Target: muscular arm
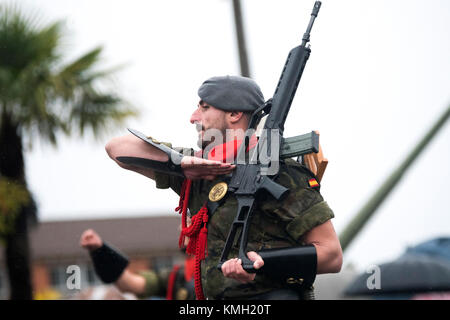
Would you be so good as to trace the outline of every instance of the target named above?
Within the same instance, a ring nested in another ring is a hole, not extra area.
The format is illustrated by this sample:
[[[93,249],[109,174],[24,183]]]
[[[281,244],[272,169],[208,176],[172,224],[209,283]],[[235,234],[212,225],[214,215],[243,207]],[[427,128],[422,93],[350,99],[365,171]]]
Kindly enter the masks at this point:
[[[144,277],[138,274],[132,273],[127,267],[116,282],[114,283],[118,289],[122,292],[130,292],[136,295],[142,295],[145,290],[146,282]]]
[[[302,237],[302,241],[307,244],[311,244],[315,246],[317,254],[317,274],[330,273],[338,273],[340,270],[343,262],[342,251],[339,240],[334,229],[332,222],[329,220],[324,223],[315,227],[309,231]]]
[[[124,156],[129,156],[149,159],[164,162],[168,161],[168,156],[163,152],[154,147],[131,134],[128,135],[114,138],[107,143],[105,147],[106,151],[110,158],[116,162],[120,167],[137,172],[151,179],[155,179],[155,175],[153,170],[149,168],[143,168],[125,164],[117,160],[117,157]]]
[[[142,158],[163,162],[168,162],[168,155],[163,152],[131,134],[124,136],[114,138],[107,143],[105,147],[106,151],[112,160],[113,160],[121,167],[125,169],[134,171],[154,180],[155,176],[154,170],[149,168],[144,168],[136,166],[125,164],[117,160],[117,157],[124,156]],[[236,166],[229,163],[222,163],[218,161],[214,161],[196,157],[186,156],[182,158],[181,165],[185,177],[189,179],[201,179],[214,180],[216,176],[230,173]]]

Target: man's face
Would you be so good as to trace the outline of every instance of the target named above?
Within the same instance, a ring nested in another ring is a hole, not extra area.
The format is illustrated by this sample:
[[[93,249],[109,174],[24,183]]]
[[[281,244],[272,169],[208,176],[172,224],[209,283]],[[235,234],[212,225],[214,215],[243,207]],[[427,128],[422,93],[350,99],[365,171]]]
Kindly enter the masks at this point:
[[[209,105],[203,101],[200,101],[197,108],[191,116],[190,121],[191,123],[196,125],[196,128],[199,134],[197,145],[204,150],[210,143],[219,144],[223,143],[226,136],[226,130],[228,126],[226,122],[226,112]],[[220,132],[222,136],[221,139],[216,139],[219,138],[217,132]],[[209,130],[206,135],[206,137],[204,133]],[[212,135],[214,138],[210,139]],[[221,140],[223,141],[216,141]]]

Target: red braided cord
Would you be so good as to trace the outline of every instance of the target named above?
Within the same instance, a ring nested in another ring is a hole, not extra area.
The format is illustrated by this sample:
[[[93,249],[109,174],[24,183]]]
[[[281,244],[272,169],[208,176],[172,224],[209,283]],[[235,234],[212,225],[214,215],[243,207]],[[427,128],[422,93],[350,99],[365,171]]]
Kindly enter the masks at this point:
[[[203,221],[203,228],[201,229],[199,234],[197,238],[197,248],[199,251],[198,253],[200,261],[205,259],[205,257],[207,246],[207,231],[208,233],[207,227],[208,217],[206,205],[201,208],[201,209],[198,214],[200,214]]]
[[[200,247],[198,245],[197,248],[197,253],[195,256],[195,263],[194,280],[194,284],[196,296],[197,300],[205,300],[205,298],[203,292],[202,284],[201,279],[201,260],[199,256]]]
[[[205,259],[205,253],[207,246],[207,232],[208,212],[206,204],[201,208],[197,214],[192,217],[191,224],[188,228],[186,222],[186,215],[192,181],[185,178],[181,189],[179,206],[175,210],[182,213],[182,229],[180,233],[179,243],[180,249],[184,244],[184,240],[186,236],[189,237],[189,242],[186,249],[186,254],[195,255],[195,260],[194,283],[197,300],[205,300],[201,280],[201,261]]]

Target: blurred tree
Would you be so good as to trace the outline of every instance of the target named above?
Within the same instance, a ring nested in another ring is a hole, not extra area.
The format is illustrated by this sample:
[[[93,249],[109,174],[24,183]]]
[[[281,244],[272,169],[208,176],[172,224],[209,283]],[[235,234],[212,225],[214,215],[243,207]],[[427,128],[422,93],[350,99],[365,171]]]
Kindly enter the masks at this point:
[[[5,255],[10,283],[11,299],[32,299],[32,289],[30,277],[28,231],[30,225],[37,222],[37,208],[32,196],[28,190],[25,175],[23,147],[27,141],[30,145],[35,137],[56,146],[61,133],[70,135],[76,132],[82,136],[90,130],[95,138],[109,129],[121,124],[129,116],[136,115],[135,111],[116,94],[108,92],[103,82],[111,76],[113,70],[105,71],[94,70],[100,59],[102,48],[96,48],[70,63],[64,63],[62,51],[63,23],[58,22],[45,25],[39,16],[27,16],[16,6],[0,5],[0,237],[5,247]]]

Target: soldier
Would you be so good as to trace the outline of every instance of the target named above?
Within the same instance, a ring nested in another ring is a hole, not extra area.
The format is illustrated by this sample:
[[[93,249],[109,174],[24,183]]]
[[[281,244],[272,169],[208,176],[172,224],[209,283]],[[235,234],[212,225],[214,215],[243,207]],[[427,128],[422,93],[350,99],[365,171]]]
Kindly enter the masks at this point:
[[[231,253],[234,257],[225,262],[219,271],[217,267],[229,230],[237,212],[237,202],[233,194],[226,194],[214,209],[208,208],[208,194],[218,192],[218,183],[226,183],[228,174],[234,170],[233,161],[238,147],[242,140],[252,112],[264,103],[264,97],[258,85],[249,78],[234,76],[212,77],[205,81],[198,90],[200,101],[190,120],[196,127],[199,134],[198,146],[203,150],[183,157],[177,167],[165,152],[131,135],[114,138],[106,146],[107,154],[123,168],[135,171],[155,180],[157,188],[170,188],[180,195],[180,204],[177,209],[182,213],[183,229],[180,238],[180,244],[185,236],[191,238],[186,252],[196,254],[196,298],[221,299],[303,299],[313,297],[313,284],[316,274],[339,272],[342,264],[342,250],[331,221],[334,214],[322,197],[319,191],[320,186],[313,175],[306,167],[291,159],[282,160],[275,182],[290,189],[288,196],[280,202],[268,196],[258,199],[249,233],[248,256],[258,273],[247,273],[238,257],[238,248],[234,246]],[[125,161],[124,156],[150,160],[146,165]],[[189,228],[185,223],[187,208],[192,214],[192,224]],[[221,135],[225,141],[218,141]]]
[[[97,276],[105,283],[113,283],[122,293],[132,293],[141,299],[152,297],[163,297],[169,300],[191,300],[195,298],[193,279],[193,258],[187,257],[183,266],[178,265],[174,265],[172,269],[164,268],[157,272],[149,270],[141,271],[137,273],[131,271],[128,266],[129,262],[127,258],[119,251],[107,243],[103,241],[99,234],[91,229],[84,231],[80,238],[80,246],[89,251]]]

